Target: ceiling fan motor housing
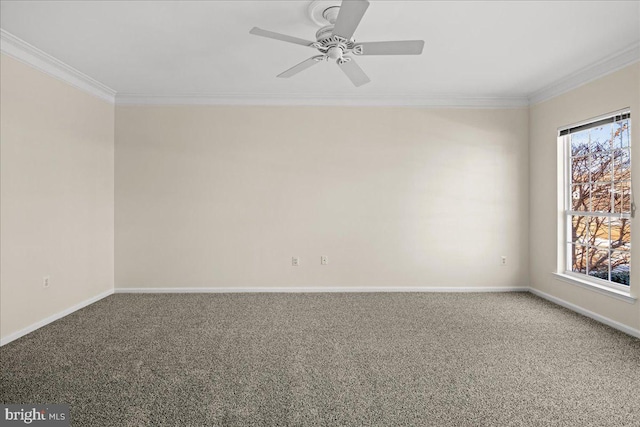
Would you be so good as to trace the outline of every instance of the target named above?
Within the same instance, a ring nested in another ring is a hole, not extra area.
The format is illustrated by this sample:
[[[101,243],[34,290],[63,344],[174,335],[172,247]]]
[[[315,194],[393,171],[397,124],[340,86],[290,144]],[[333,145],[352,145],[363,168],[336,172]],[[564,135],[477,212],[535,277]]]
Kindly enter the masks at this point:
[[[310,4],[309,11],[310,18],[318,24],[325,23],[316,33],[316,42],[312,45],[327,58],[334,59],[340,62],[349,61],[348,57],[343,56],[351,53],[359,54],[360,52],[353,39],[348,40],[342,37],[333,34],[335,24],[340,12],[341,1],[337,0],[315,0]]]
[[[328,58],[335,59],[339,62],[344,61],[348,61],[349,57],[344,57],[344,55],[352,53],[359,54],[359,46],[355,46],[354,40],[348,40],[336,35],[330,35],[330,36],[320,39],[312,45],[319,51],[319,52]]]
[[[314,48],[320,53],[296,65],[277,76],[284,78],[291,77],[319,62],[329,59],[333,59],[356,87],[371,81],[355,61],[355,56],[364,55],[416,55],[421,54],[424,46],[424,40],[414,40],[356,43],[352,37],[370,3],[369,0],[312,0],[308,9],[311,20],[321,27],[316,34],[316,41],[311,41],[274,32],[255,27],[250,30],[251,34]]]
[[[316,33],[316,40],[319,42],[323,40],[331,37],[333,32],[334,26],[333,24],[330,24],[319,29]]]

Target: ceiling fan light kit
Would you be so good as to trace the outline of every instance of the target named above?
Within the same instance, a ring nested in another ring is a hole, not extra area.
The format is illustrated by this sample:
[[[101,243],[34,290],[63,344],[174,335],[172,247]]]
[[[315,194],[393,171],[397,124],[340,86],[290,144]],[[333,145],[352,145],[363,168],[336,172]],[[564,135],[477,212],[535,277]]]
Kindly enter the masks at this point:
[[[351,55],[363,56],[368,55],[421,55],[424,45],[424,40],[387,41],[381,42],[356,42],[352,37],[364,14],[369,6],[369,0],[344,0],[340,3],[335,1],[315,0],[309,5],[309,17],[317,24],[322,26],[316,33],[316,41],[314,42],[254,27],[249,33],[256,35],[301,45],[317,49],[321,55],[314,56],[276,76],[283,78],[291,77],[319,62],[330,59],[335,60],[337,64],[356,87],[367,84],[370,80]]]

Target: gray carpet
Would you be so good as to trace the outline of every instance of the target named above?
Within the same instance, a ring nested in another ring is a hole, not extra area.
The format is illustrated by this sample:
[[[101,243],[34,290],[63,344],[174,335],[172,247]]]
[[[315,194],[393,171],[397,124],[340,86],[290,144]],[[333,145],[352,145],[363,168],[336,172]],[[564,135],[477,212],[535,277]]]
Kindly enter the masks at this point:
[[[249,426],[253,425],[454,426],[640,426],[640,341],[526,293],[480,294],[376,293],[372,294],[120,294],[109,297],[0,348],[0,402],[5,403],[70,403],[73,426]]]

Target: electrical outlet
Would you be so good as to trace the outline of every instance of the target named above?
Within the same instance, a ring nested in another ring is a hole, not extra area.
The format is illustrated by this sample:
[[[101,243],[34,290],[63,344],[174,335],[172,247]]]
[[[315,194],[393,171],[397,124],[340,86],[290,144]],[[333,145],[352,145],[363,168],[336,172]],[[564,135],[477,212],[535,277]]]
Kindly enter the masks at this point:
[[[327,265],[328,263],[328,256],[321,256],[321,265]]]
[[[503,255],[502,257],[501,255],[501,264],[502,266],[506,266],[507,264],[507,257]]]
[[[299,266],[300,264],[300,258],[298,257],[292,257],[292,266]]]
[[[43,279],[43,288],[49,288],[50,286],[50,277],[48,276],[44,276]]]

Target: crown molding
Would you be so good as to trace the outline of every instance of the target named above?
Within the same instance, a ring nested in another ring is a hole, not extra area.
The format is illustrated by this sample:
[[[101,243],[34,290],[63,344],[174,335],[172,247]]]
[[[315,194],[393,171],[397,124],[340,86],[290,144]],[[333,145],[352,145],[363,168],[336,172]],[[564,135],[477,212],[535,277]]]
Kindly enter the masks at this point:
[[[257,94],[253,95],[235,94],[205,94],[183,95],[154,95],[117,93],[116,98],[116,105],[207,105],[244,106],[248,105],[259,106],[342,106],[386,107],[458,108],[484,108],[491,109],[522,108],[528,106],[528,99],[524,97],[503,98],[499,97],[428,96],[421,97],[413,96],[331,96],[315,94],[301,95]]]
[[[115,103],[115,97],[116,91],[59,60],[4,30],[0,28],[0,51],[5,54],[36,69],[62,81],[78,89],[111,103]]]
[[[362,96],[332,96],[324,94],[298,94],[294,95],[272,94],[240,94],[236,93],[214,94],[178,94],[156,95],[128,93],[118,93],[114,90],[4,30],[0,28],[0,51],[5,54],[49,75],[61,80],[85,92],[111,103],[119,105],[175,105],[262,106],[340,106],[450,108],[497,109],[524,108],[548,100],[628,66],[640,60],[640,43],[636,43],[586,67],[526,96],[500,97],[473,97],[451,94],[441,94],[417,96],[413,94],[408,95]]]
[[[635,43],[629,46],[556,81],[555,82],[532,93],[529,97],[529,104],[532,105],[543,102],[577,88],[628,66],[636,62],[640,61],[640,43]]]

